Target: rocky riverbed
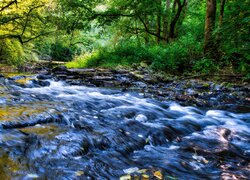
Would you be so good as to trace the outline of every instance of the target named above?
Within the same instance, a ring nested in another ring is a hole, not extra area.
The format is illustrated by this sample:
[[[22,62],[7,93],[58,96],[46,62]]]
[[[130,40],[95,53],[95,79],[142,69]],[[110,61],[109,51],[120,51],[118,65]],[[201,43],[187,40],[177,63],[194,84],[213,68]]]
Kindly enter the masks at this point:
[[[194,78],[185,78],[166,76],[168,77],[151,75],[148,71],[142,69],[133,71],[123,70],[95,69],[68,69],[62,66],[53,69],[53,70],[40,75],[37,79],[43,80],[53,78],[64,81],[71,85],[83,85],[91,87],[121,88],[124,92],[129,91],[134,91],[142,93],[144,97],[156,98],[156,99],[164,101],[166,100],[175,101],[183,105],[189,105],[204,108],[208,108],[223,109],[240,112],[250,112],[250,84],[246,82],[242,82],[238,81],[237,77],[232,77],[223,82],[218,81],[214,82],[208,79],[211,77],[207,77],[205,81],[198,77]]]
[[[58,67],[52,70],[42,71],[38,74],[4,74],[0,76],[0,179],[120,179],[124,180],[139,179],[249,179],[250,159],[250,131],[249,88],[248,84],[216,83],[207,80],[191,79],[184,79],[169,77],[163,79],[152,77],[149,73],[142,71],[136,71],[97,69],[67,69],[63,67]]]

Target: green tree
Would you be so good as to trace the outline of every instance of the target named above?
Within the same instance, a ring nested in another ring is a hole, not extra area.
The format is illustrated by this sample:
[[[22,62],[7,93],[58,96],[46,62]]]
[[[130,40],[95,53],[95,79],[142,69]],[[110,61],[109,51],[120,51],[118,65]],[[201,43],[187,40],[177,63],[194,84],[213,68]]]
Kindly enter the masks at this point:
[[[24,54],[29,53],[33,53],[27,49],[32,47],[29,43],[33,40],[37,38],[42,36],[47,35],[52,32],[51,25],[48,20],[49,14],[53,5],[49,0],[29,0],[25,1],[11,0],[4,0],[0,2],[0,38],[1,48],[0,57],[2,61],[8,62],[12,64],[16,64],[20,65],[26,59],[32,57]],[[20,56],[11,55],[10,50],[12,50],[15,55],[15,48]]]

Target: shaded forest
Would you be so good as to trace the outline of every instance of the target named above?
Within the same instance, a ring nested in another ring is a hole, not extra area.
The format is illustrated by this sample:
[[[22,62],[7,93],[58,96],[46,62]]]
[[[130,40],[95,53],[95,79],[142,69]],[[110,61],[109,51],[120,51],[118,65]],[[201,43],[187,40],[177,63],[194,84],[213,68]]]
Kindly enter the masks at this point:
[[[103,1],[97,0],[24,0],[0,0],[0,63],[9,64],[20,67],[25,66],[26,62],[35,62],[39,60],[47,60],[66,61],[69,68],[99,67],[113,68],[118,67],[128,67],[142,65],[156,71],[163,71],[175,74],[192,73],[243,74],[249,78],[249,37],[250,23],[249,0],[203,0],[199,1],[191,0],[130,0],[126,1],[120,0],[107,0]]]

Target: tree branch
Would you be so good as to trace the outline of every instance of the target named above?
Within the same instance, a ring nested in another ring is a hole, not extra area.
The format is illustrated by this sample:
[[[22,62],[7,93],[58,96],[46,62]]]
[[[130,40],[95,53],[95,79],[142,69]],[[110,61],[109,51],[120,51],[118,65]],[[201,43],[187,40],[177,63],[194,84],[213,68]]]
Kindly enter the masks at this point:
[[[17,3],[17,0],[14,0],[10,2],[6,5],[1,8],[0,11],[1,12],[5,9],[9,7],[13,4],[15,3],[17,6],[18,1]]]
[[[162,40],[166,40],[164,37],[160,36],[159,35],[155,33],[150,31],[147,26],[147,25],[144,21],[139,15],[138,17],[139,19],[142,23],[144,27],[145,31],[151,35],[155,36]]]
[[[18,19],[22,19],[24,17],[14,17],[12,18],[3,20],[0,25],[3,25],[16,20]]]
[[[180,0],[176,0],[175,2],[177,3],[178,7],[177,13],[175,15],[173,19],[170,24],[170,28],[169,35],[170,38],[174,38],[175,31],[175,27],[178,20],[185,5],[186,5],[186,1],[188,0],[184,0],[182,5]]]
[[[49,32],[45,32],[35,36],[26,40],[23,40],[22,43],[23,44],[27,43],[42,36],[45,36],[53,33],[56,31],[51,31]]]
[[[25,24],[21,34],[22,37],[23,35],[24,34],[27,27],[28,22],[29,18],[29,16],[33,10],[44,6],[45,5],[37,5],[39,6],[32,7],[28,12],[26,18]]]

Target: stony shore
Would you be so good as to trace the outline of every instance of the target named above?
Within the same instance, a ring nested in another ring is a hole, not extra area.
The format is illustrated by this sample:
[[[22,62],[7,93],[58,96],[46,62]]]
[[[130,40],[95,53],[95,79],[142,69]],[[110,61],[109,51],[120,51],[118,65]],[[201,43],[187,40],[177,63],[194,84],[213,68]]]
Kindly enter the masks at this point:
[[[49,84],[48,79],[62,80],[71,85],[82,85],[92,87],[100,87],[116,89],[121,89],[125,92],[137,92],[147,98],[152,98],[163,101],[174,101],[186,106],[194,106],[206,109],[219,109],[237,112],[250,112],[250,83],[240,81],[239,77],[226,77],[222,76],[216,79],[208,76],[204,77],[195,76],[191,77],[180,77],[162,74],[161,73],[155,74],[144,68],[140,68],[125,70],[103,69],[99,68],[89,69],[68,69],[64,66],[59,66],[55,68],[51,68],[33,69],[33,73],[38,74],[37,80],[33,80],[33,85],[38,86],[48,86]],[[26,78],[23,74],[21,78]]]
[[[99,69],[68,69],[64,66],[60,66],[38,76],[38,79],[43,80],[51,78],[55,78],[57,80],[62,80],[72,85],[84,85],[94,87],[119,88],[125,91],[135,91],[141,93],[146,97],[153,98],[164,101],[176,101],[183,105],[189,105],[204,108],[210,108],[223,109],[240,112],[250,112],[250,86],[248,82],[240,83],[235,83],[236,79],[231,79],[231,82],[221,81],[223,82],[216,82],[208,80],[209,78],[201,80],[199,77],[193,78],[184,78],[167,76],[156,76],[151,74],[147,71],[142,69],[132,71],[130,70],[121,70]]]

